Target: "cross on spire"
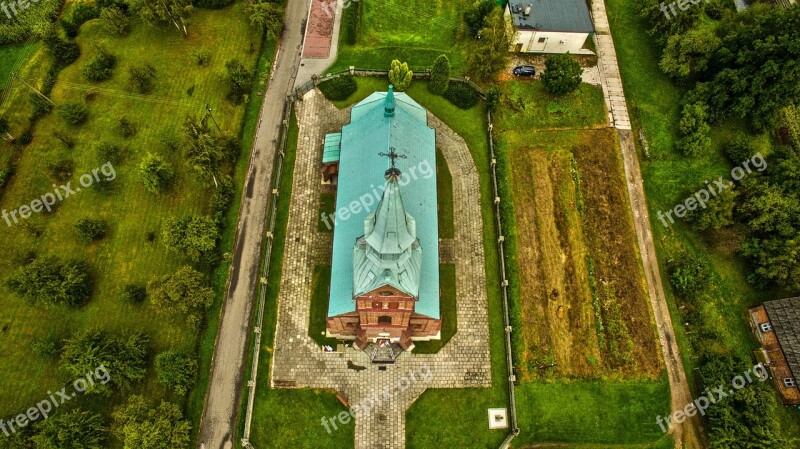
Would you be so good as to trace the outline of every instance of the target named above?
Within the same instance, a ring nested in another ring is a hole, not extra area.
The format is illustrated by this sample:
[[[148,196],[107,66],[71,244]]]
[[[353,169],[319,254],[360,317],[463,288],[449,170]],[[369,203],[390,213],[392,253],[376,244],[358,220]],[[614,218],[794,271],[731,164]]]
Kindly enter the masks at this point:
[[[406,155],[402,155],[397,153],[395,148],[394,147],[390,147],[390,152],[388,153],[382,153],[384,152],[379,153],[379,156],[391,158],[392,169],[393,168],[395,167],[395,160],[399,158],[400,159],[406,159],[407,157]]]

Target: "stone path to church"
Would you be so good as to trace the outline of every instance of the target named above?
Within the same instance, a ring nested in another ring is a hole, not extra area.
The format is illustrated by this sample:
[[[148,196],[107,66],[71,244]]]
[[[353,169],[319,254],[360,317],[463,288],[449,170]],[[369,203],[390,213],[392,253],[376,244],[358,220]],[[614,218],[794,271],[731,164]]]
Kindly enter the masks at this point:
[[[349,110],[338,110],[316,90],[312,90],[295,106],[300,127],[278,308],[278,317],[271,380],[274,388],[330,388],[340,392],[353,405],[362,404],[372,409],[355,421],[355,449],[405,449],[405,412],[427,388],[491,387],[490,353],[483,231],[478,174],[465,141],[429,113],[428,124],[436,129],[436,146],[442,150],[452,173],[454,210],[459,223],[454,240],[454,254],[458,254],[456,273],[458,332],[438,354],[403,353],[395,364],[382,371],[370,363],[367,355],[350,347],[343,352],[325,353],[308,336],[314,264],[327,259],[324,254],[331,251],[331,238],[318,231],[320,165],[324,135],[338,130],[349,121]],[[348,363],[363,367],[367,369],[348,369]],[[309,425],[322,425],[321,420]]]

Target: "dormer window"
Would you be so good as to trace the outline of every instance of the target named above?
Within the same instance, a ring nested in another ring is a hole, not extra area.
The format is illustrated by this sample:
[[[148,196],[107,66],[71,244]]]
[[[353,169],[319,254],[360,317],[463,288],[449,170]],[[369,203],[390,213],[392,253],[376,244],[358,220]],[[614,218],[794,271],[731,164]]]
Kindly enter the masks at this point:
[[[764,333],[768,332],[772,330],[772,326],[770,322],[764,322],[766,323],[761,323],[760,326],[761,332]]]

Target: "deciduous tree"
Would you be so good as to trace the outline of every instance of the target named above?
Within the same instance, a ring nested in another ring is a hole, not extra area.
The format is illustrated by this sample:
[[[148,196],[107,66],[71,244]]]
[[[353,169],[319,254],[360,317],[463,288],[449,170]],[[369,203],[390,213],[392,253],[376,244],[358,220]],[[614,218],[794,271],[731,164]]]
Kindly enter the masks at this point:
[[[199,328],[207,310],[210,306],[214,297],[214,292],[207,284],[202,274],[188,266],[183,266],[173,274],[167,275],[160,279],[151,281],[147,286],[147,290],[153,305],[157,310],[167,313],[175,313],[186,316],[187,323],[194,329]]]
[[[548,56],[545,63],[546,68],[541,78],[546,91],[553,95],[564,95],[574,91],[580,86],[583,70],[579,62],[568,53]]]
[[[163,402],[157,407],[152,407],[142,396],[134,395],[129,398],[126,404],[116,409],[113,415],[114,422],[113,429],[114,434],[123,441],[124,449],[188,449],[190,444],[190,425],[183,417],[180,407],[173,403]]]

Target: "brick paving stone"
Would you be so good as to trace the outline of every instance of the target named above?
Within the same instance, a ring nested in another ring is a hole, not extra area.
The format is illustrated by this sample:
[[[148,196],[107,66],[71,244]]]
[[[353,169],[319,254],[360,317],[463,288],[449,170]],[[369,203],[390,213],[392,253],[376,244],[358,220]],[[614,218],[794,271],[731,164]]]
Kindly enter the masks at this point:
[[[349,121],[349,109],[338,110],[317,91],[313,90],[295,105],[300,127],[278,308],[278,317],[271,377],[273,388],[329,388],[340,392],[350,403],[371,408],[370,412],[358,417],[355,422],[355,449],[400,449],[405,447],[405,412],[427,388],[491,387],[491,368],[482,215],[480,211],[480,190],[477,170],[464,140],[435,117],[428,113],[428,125],[436,129],[437,147],[441,148],[452,173],[454,210],[458,225],[454,239],[444,244],[452,246],[456,266],[457,310],[458,331],[438,354],[404,353],[383,372],[371,364],[366,353],[347,347],[343,352],[325,353],[307,336],[312,292],[311,282],[314,264],[330,260],[332,234],[317,231],[321,156],[324,134],[338,130]],[[348,369],[348,361],[368,369],[358,371]]]

